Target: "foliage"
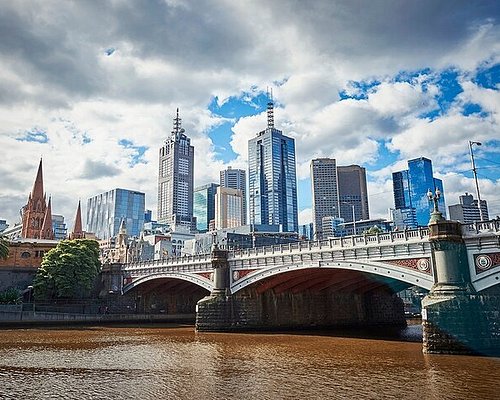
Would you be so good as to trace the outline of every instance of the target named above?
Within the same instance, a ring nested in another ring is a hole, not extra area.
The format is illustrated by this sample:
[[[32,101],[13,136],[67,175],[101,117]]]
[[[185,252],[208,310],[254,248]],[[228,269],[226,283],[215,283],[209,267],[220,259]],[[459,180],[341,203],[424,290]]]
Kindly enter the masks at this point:
[[[0,238],[0,259],[5,259],[8,257],[9,251],[9,243],[5,238],[1,237]]]
[[[98,244],[95,240],[81,239],[63,240],[53,249],[46,253],[38,270],[33,282],[35,298],[40,299],[71,298],[83,298],[88,296],[101,269],[101,264],[99,260],[99,248]]]
[[[374,225],[364,232],[366,234],[374,234],[381,233],[384,231],[381,228],[376,225]]]
[[[2,292],[0,292],[0,304],[17,304],[21,302],[21,295],[19,290],[14,288],[10,288]]]

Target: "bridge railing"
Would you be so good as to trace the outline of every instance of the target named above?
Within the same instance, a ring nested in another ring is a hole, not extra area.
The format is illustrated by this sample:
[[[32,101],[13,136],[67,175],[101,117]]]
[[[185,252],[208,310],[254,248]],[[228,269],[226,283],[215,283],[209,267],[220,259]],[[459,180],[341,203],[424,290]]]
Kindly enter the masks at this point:
[[[344,237],[337,237],[315,241],[308,241],[296,242],[280,245],[275,245],[239,250],[235,250],[230,253],[232,257],[238,258],[247,257],[254,255],[261,255],[300,251],[312,251],[318,249],[350,248],[351,247],[398,243],[398,242],[419,241],[423,240],[429,236],[429,231],[428,227],[422,227],[416,229],[383,233],[363,235],[359,235]]]
[[[172,267],[172,268],[184,266],[190,266],[198,264],[203,265],[207,264],[211,264],[211,254],[202,254],[200,255],[196,255],[177,257],[167,257],[162,259],[133,262],[126,264],[124,269],[128,270],[159,267]]]
[[[462,224],[462,234],[465,236],[473,236],[478,234],[487,233],[500,233],[500,219],[494,220],[473,222],[475,223]]]

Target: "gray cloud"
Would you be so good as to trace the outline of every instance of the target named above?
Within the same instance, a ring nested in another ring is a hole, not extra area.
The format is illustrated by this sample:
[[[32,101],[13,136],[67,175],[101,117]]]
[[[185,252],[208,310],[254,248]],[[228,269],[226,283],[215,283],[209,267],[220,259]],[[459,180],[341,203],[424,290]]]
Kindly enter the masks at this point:
[[[105,177],[114,177],[119,175],[123,172],[118,168],[100,161],[93,161],[88,158],[85,162],[82,173],[79,178],[86,179],[97,179]]]

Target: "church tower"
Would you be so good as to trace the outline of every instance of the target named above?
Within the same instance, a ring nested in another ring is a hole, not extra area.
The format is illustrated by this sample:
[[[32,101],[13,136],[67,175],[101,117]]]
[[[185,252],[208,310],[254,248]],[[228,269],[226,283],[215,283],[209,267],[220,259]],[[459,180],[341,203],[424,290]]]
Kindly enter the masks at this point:
[[[70,233],[69,238],[72,239],[81,239],[85,237],[82,226],[81,209],[81,202],[79,201],[76,214],[72,233]]]
[[[52,224],[51,198],[50,196],[48,202],[46,209],[40,235],[40,239],[43,239],[54,240],[54,232]]]
[[[34,185],[28,199],[28,203],[22,208],[22,231],[21,236],[24,238],[30,238],[37,239],[41,238],[42,228],[46,214],[46,210],[47,208],[43,185],[42,159],[40,159],[38,170]]]

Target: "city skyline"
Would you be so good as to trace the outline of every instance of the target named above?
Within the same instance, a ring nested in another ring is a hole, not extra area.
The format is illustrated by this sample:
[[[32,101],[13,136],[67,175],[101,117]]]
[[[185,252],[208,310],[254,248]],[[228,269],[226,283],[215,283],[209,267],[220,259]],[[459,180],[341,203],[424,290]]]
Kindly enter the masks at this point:
[[[218,172],[230,166],[247,170],[247,141],[266,124],[267,86],[272,86],[277,111],[275,125],[296,141],[300,224],[311,221],[310,160],[321,157],[335,158],[340,165],[359,164],[367,169],[370,217],[387,216],[386,210],[393,206],[391,172],[403,170],[408,159],[423,157],[433,160],[434,174],[443,181],[449,206],[464,192],[475,193],[467,147],[468,139],[484,144],[474,148],[482,199],[487,199],[491,218],[500,214],[499,125],[499,5],[495,2],[454,2],[436,6],[432,1],[408,5],[403,11],[394,1],[365,5],[361,14],[355,4],[316,2],[310,7],[279,2],[246,5],[221,3],[193,7],[191,2],[152,4],[144,12],[107,2],[99,9],[92,4],[31,2],[28,8],[21,1],[5,5],[0,16],[1,25],[10,27],[0,52],[3,73],[0,82],[4,95],[0,102],[0,146],[6,150],[0,172],[0,217],[12,225],[19,218],[19,209],[25,204],[40,155],[44,158],[45,186],[52,199],[52,212],[65,215],[70,231],[76,201],[116,187],[126,187],[146,193],[147,208],[156,209],[158,148],[171,128],[171,114],[179,106],[195,149],[195,186],[218,181]],[[201,37],[212,43],[209,51]],[[183,26],[193,27],[186,36]],[[61,17],[69,28],[62,28]]]

